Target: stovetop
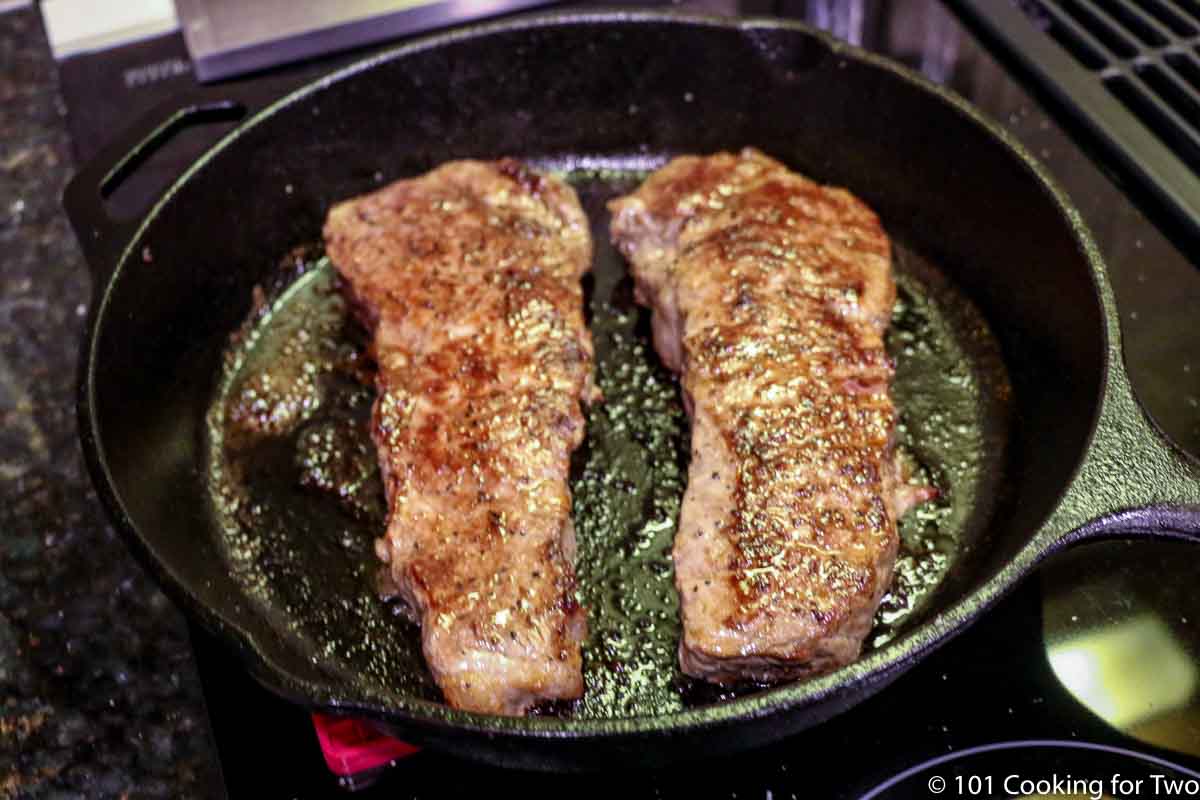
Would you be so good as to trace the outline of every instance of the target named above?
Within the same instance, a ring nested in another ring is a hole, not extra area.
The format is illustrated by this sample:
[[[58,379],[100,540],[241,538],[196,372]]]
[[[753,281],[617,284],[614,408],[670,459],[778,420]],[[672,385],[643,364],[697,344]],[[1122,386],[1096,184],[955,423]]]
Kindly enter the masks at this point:
[[[616,769],[587,777],[508,772],[422,751],[383,771],[358,797],[420,797],[506,793],[644,797],[855,797],[914,764],[978,746],[1013,740],[1061,740],[1137,750],[1195,768],[1200,766],[1200,593],[1195,592],[1196,551],[1184,544],[1114,542],[1088,546],[1054,559],[970,629],[873,698],[808,732],[744,755],[635,772]],[[1192,324],[1200,307],[1200,274],[1180,249],[1141,213],[1139,191],[1110,165],[1085,130],[1057,114],[1049,93],[1021,83],[1011,70],[945,5],[932,1],[813,0],[742,2],[711,0],[674,5],[722,13],[772,13],[806,20],[867,49],[886,54],[955,89],[994,117],[1043,160],[1080,209],[1107,259],[1122,318],[1126,356],[1136,390],[1160,426],[1192,453],[1200,453],[1200,327]],[[264,778],[271,782],[270,797],[336,797],[345,790],[326,768],[308,713],[260,689],[225,650],[200,629],[192,629],[192,643],[224,780],[230,797],[258,796]],[[195,83],[178,31],[62,62],[60,72],[77,157],[86,157],[130,114]],[[360,54],[343,54],[241,78],[237,82],[269,99]],[[150,176],[127,201],[136,207],[209,140],[198,138],[146,172]],[[1072,754],[1071,769],[1111,775],[1115,751],[1086,750]],[[1040,778],[1066,763],[1048,749],[1021,766],[1029,777]],[[931,797],[925,783],[916,789],[896,789],[886,797]],[[989,768],[1000,779],[1004,762],[993,759]]]

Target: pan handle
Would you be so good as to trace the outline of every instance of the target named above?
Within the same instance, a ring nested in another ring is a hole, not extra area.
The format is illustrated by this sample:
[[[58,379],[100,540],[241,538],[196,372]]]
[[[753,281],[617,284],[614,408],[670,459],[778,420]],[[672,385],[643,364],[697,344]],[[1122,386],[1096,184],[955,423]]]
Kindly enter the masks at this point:
[[[1119,356],[1113,360],[1093,440],[1081,466],[1038,537],[1042,556],[1078,542],[1096,539],[1139,537],[1200,541],[1200,463],[1178,447],[1155,424],[1135,396],[1124,364]]]
[[[69,182],[64,190],[62,202],[93,275],[93,285],[96,289],[105,283],[140,225],[140,218],[122,219],[113,217],[104,201],[153,154],[164,146],[181,130],[197,124],[238,121],[246,115],[246,106],[240,102],[202,92],[174,98],[150,110],[103,148],[83,166]]]

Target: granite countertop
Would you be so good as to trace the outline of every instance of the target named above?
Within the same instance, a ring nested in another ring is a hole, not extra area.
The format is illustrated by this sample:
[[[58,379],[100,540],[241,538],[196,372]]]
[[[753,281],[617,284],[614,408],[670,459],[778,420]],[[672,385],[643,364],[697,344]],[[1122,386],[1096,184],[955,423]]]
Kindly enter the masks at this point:
[[[0,250],[0,416],[0,743],[0,797],[178,797],[198,794],[217,765],[183,618],[129,554],[106,519],[87,476],[77,442],[74,399],[76,355],[88,302],[89,280],[81,254],[60,205],[61,192],[73,168],[56,74],[36,7],[0,14]]]

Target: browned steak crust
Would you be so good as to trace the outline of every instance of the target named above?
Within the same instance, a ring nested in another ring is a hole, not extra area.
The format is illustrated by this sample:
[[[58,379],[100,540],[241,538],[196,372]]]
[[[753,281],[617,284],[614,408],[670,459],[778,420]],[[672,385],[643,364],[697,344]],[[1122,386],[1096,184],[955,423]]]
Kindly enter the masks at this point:
[[[516,715],[542,699],[578,698],[583,690],[580,647],[586,627],[584,610],[575,601],[574,541],[568,483],[569,455],[585,435],[580,401],[591,396],[592,344],[583,319],[581,277],[589,268],[592,246],[587,222],[573,191],[563,182],[508,160],[493,163],[460,161],[334,206],[324,227],[327,250],[364,321],[371,327],[378,371],[373,433],[385,482],[389,511],[387,530],[376,546],[399,590],[420,618],[425,658],[448,703],[472,711]]]
[[[611,202],[613,239],[631,263],[640,299],[654,309],[655,345],[667,364],[680,373],[692,425],[691,465],[673,553],[684,628],[679,657],[685,673],[717,682],[782,679],[842,665],[856,658],[891,578],[898,542],[895,520],[902,511],[892,444],[895,411],[888,391],[893,369],[882,344],[895,296],[889,241],[872,211],[846,191],[818,185],[756,151],[676,159],[649,177],[635,193]]]

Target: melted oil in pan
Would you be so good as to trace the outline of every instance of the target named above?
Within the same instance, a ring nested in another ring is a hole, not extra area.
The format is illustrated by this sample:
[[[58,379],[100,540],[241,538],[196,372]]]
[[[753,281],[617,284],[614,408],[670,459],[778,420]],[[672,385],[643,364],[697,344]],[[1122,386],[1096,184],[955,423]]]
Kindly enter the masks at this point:
[[[364,334],[350,318],[329,262],[315,252],[294,254],[231,345],[209,423],[209,480],[229,567],[251,599],[297,647],[344,680],[365,685],[379,696],[414,695],[436,700],[439,696],[420,655],[419,630],[381,596],[373,541],[384,529],[384,501],[368,427],[372,393],[364,363]],[[658,714],[761,689],[719,689],[681,675],[676,657],[680,629],[670,553],[688,466],[688,429],[676,382],[652,352],[648,311],[636,306],[623,260],[607,243],[606,199],[635,188],[644,172],[568,171],[594,224],[597,252],[589,295],[590,320],[596,347],[596,380],[606,400],[588,409],[588,438],[573,458],[571,483],[578,540],[579,601],[588,609],[589,636],[584,649],[586,691],[583,700],[543,710],[566,717],[607,718]],[[898,363],[894,391],[900,414],[899,441],[915,482],[935,485],[941,495],[900,520],[901,551],[892,588],[881,606],[867,648],[878,647],[913,623],[955,559],[986,526],[1004,469],[1008,389],[997,346],[978,312],[928,263],[896,241],[899,298],[887,345]]]
[[[209,484],[229,567],[245,592],[281,633],[315,662],[349,680],[387,688],[384,693],[440,697],[423,664],[417,628],[380,600],[373,543],[385,521],[383,491],[368,425],[374,394],[364,372],[364,335],[349,314],[332,267],[318,255],[302,255],[289,260],[275,287],[268,287],[227,353],[217,398],[209,413]]]

